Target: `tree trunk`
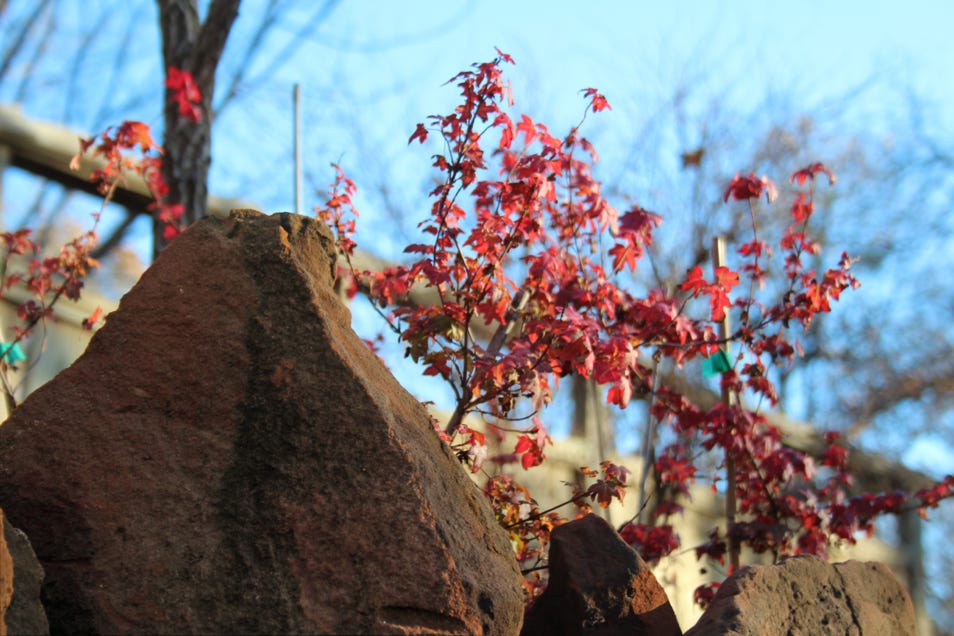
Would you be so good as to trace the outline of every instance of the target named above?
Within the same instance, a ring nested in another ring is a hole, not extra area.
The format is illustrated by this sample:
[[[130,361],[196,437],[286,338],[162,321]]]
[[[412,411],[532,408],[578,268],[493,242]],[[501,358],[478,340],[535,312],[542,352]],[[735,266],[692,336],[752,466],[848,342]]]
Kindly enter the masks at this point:
[[[212,105],[216,69],[233,23],[238,14],[239,0],[212,0],[205,22],[200,22],[196,0],[157,0],[162,38],[162,51],[166,73],[170,67],[191,72],[202,95],[201,108],[202,116],[200,122],[194,122],[181,115],[169,89],[166,89],[164,113],[165,125],[163,145],[163,176],[169,189],[163,203],[171,205],[181,204],[185,208],[181,222],[186,226],[207,215],[208,175],[211,162],[211,127],[214,116]],[[164,247],[163,224],[154,217],[153,228],[155,257]]]

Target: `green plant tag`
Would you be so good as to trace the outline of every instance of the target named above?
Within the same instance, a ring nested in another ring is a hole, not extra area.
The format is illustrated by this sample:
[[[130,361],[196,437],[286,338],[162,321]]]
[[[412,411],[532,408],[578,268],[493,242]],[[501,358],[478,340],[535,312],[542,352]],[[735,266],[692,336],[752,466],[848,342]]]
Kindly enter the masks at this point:
[[[703,377],[708,378],[727,371],[731,370],[732,366],[727,353],[720,348],[715,354],[708,358],[703,359],[702,366]]]
[[[0,342],[0,360],[1,360],[9,364],[15,364],[21,361],[26,360],[26,356],[18,342],[8,346],[6,343]]]

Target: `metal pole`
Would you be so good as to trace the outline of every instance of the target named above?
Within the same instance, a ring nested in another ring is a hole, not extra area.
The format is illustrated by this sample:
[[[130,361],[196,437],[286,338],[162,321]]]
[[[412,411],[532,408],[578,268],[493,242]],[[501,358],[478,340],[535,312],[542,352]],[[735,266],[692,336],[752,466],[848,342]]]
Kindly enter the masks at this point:
[[[647,504],[647,491],[646,486],[655,458],[656,421],[652,413],[652,408],[658,387],[659,367],[658,362],[654,360],[653,367],[652,391],[647,402],[647,414],[641,451],[642,459],[641,475],[639,483],[639,497],[637,521],[642,524]]]
[[[303,204],[301,146],[301,95],[300,84],[296,83],[293,89],[294,123],[294,128],[293,132],[294,140],[294,197],[295,205],[294,209],[296,214],[302,214],[303,210]]]

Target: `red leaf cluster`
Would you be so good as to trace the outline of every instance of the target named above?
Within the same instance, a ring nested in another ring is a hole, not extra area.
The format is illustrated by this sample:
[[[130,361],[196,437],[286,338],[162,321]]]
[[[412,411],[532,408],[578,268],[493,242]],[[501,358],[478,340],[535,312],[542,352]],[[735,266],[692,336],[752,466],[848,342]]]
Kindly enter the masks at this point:
[[[710,296],[711,318],[714,322],[721,321],[725,316],[725,312],[732,304],[728,296],[730,291],[739,284],[739,274],[723,266],[717,267],[715,271],[715,279],[711,284],[704,280],[701,266],[696,266],[689,270],[687,277],[680,287],[682,291],[691,293],[694,298],[703,295]]]
[[[600,463],[601,476],[594,483],[588,487],[584,493],[591,501],[595,501],[600,507],[607,508],[614,499],[623,502],[625,491],[628,486],[631,471],[606,460]],[[583,467],[581,471],[591,477],[596,477],[600,474]]]
[[[116,128],[108,128],[97,136],[80,140],[80,150],[73,158],[70,165],[73,170],[79,169],[82,157],[89,152],[93,157],[100,156],[106,160],[105,167],[92,171],[90,177],[104,197],[104,205],[111,199],[116,188],[127,183],[127,175],[137,174],[144,179],[153,199],[148,208],[163,225],[163,236],[168,241],[173,239],[182,231],[181,218],[185,208],[180,204],[169,204],[166,200],[169,190],[162,175],[162,148],[154,142],[148,125],[135,121],[126,121]],[[137,154],[130,155],[134,150]]]
[[[653,526],[640,523],[627,523],[620,532],[621,538],[633,547],[647,563],[654,564],[677,549],[680,545],[678,537],[675,533],[672,525],[665,525]]]
[[[919,504],[918,509],[918,513],[922,518],[926,518],[926,508],[936,508],[942,499],[954,497],[954,475],[947,475],[944,480],[931,487],[922,489],[915,493],[914,498]]]
[[[21,324],[10,326],[13,333],[12,342],[3,337],[5,349],[9,349],[29,336],[38,324],[53,316],[56,303],[63,298],[78,300],[84,286],[84,281],[91,269],[99,265],[90,255],[97,239],[95,231],[99,216],[94,214],[95,220],[93,228],[62,246],[58,254],[51,256],[39,256],[41,247],[31,239],[32,231],[27,229],[0,233],[0,295],[6,294],[10,288],[20,285],[31,293],[33,297],[19,304],[16,313]],[[3,377],[2,390],[9,403],[13,400],[11,382],[6,376],[8,370],[15,370],[16,366],[5,357],[0,363],[0,373]],[[83,322],[84,328],[90,329],[99,318],[103,310],[97,309],[92,316]]]
[[[336,174],[335,180],[329,191],[329,195],[324,208],[316,208],[315,212],[317,217],[327,223],[334,231],[337,238],[337,245],[339,252],[350,257],[356,246],[353,236],[355,231],[355,220],[358,216],[358,212],[353,203],[353,198],[357,192],[357,188],[354,182],[346,176],[342,168],[336,164],[332,164]]]
[[[603,110],[610,110],[612,109],[605,97],[594,88],[588,88],[583,90],[585,97],[591,100],[590,107],[593,112],[599,112]]]
[[[566,521],[552,511],[540,511],[527,489],[516,482],[506,474],[499,474],[488,479],[483,490],[485,496],[495,513],[498,522],[508,533],[518,563],[526,575],[525,586],[527,602],[531,602],[542,593],[546,582],[541,576],[541,565],[546,562],[550,535],[553,529]]]
[[[201,103],[203,98],[192,74],[188,71],[171,66],[167,70],[165,84],[171,99],[177,104],[180,116],[195,122],[201,121],[202,117]]]
[[[773,202],[777,198],[778,194],[775,184],[766,176],[758,177],[753,173],[744,176],[737,174],[731,181],[724,192],[723,199],[727,202],[730,198],[736,200],[744,200],[759,199],[764,192],[769,203]]]

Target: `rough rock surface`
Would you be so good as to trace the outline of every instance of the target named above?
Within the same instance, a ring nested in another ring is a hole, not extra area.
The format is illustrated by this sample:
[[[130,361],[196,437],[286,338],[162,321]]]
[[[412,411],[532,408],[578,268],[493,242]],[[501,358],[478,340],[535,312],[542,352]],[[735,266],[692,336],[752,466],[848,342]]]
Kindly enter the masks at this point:
[[[4,533],[0,532],[0,636],[6,636],[7,632],[6,621],[6,613],[12,599],[13,591],[13,562],[5,540]],[[0,515],[3,525],[7,525],[1,509],[0,509]]]
[[[25,534],[13,527],[4,517],[2,527],[2,536],[5,540],[13,565],[13,593],[4,618],[8,634],[37,636],[49,634],[49,627],[45,612],[41,603],[41,586],[44,577],[44,573]]]
[[[319,223],[297,215],[234,211],[227,220],[201,220],[170,245],[123,300],[77,362],[28,398],[0,429],[0,501],[13,523],[27,533],[47,574],[42,592],[52,633],[517,633],[523,613],[519,574],[505,536],[473,484],[433,432],[427,413],[350,329],[350,314],[332,291],[332,235]]]
[[[736,636],[908,636],[917,633],[914,609],[908,594],[887,566],[879,563],[851,561],[831,565],[814,556],[798,556],[771,566],[754,566],[742,568],[723,583],[710,606],[693,628],[687,631],[685,636],[731,635]]]
[[[522,632],[523,636],[538,635],[544,636],[575,635],[612,636],[616,635],[649,636],[680,636],[681,632],[673,610],[665,593],[650,570],[635,551],[627,545],[604,519],[593,514],[557,527],[552,533],[549,554],[549,582],[545,591],[527,612]]]

